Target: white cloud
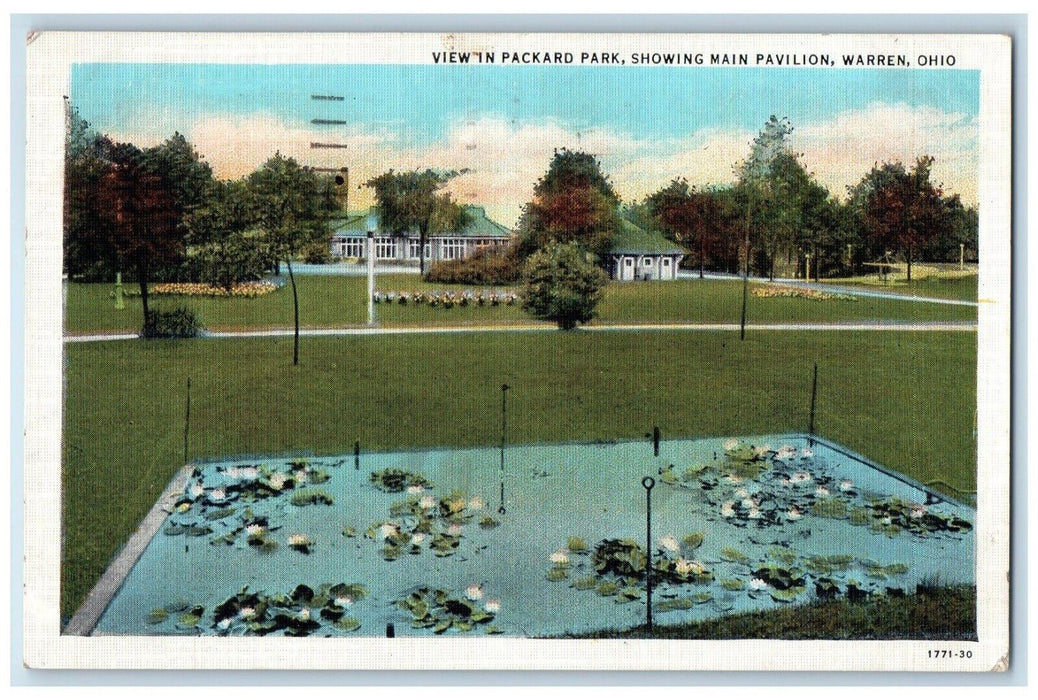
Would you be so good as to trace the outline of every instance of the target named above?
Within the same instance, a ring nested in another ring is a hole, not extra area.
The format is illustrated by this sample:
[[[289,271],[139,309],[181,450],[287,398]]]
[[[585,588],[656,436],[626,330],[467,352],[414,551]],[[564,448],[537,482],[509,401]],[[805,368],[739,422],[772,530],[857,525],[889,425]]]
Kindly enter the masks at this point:
[[[598,156],[621,198],[636,201],[681,176],[700,187],[734,182],[734,167],[748,155],[754,132],[709,128],[675,139],[648,139],[606,129],[578,130],[558,121],[520,122],[493,115],[455,122],[441,140],[420,148],[405,146],[399,134],[358,126],[332,128],[288,123],[268,114],[239,115],[207,115],[184,131],[221,177],[239,177],[252,171],[276,151],[318,167],[350,167],[350,208],[361,208],[372,204],[371,191],[359,185],[388,169],[434,168],[470,171],[450,182],[450,190],[460,201],[485,205],[491,215],[510,227],[516,223],[522,204],[530,200],[535,182],[543,175],[556,149],[567,148],[587,151]],[[877,163],[898,160],[909,165],[922,153],[935,156],[934,179],[972,205],[977,202],[978,128],[976,120],[935,108],[874,103],[861,110],[844,112],[819,122],[796,124],[790,144],[802,157],[802,162],[834,195],[841,196]],[[145,147],[162,141],[168,134],[112,134]],[[310,149],[310,142],[348,142],[348,150]]]

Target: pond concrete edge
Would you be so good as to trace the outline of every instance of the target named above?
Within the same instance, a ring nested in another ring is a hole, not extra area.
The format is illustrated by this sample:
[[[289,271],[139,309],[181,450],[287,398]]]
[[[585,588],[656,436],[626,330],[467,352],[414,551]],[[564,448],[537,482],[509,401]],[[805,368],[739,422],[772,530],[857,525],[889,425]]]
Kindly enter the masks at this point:
[[[122,586],[126,578],[154,536],[165,521],[176,500],[183,492],[195,468],[192,463],[179,470],[120,551],[113,559],[97,583],[62,632],[63,635],[87,636],[91,634],[100,618]]]

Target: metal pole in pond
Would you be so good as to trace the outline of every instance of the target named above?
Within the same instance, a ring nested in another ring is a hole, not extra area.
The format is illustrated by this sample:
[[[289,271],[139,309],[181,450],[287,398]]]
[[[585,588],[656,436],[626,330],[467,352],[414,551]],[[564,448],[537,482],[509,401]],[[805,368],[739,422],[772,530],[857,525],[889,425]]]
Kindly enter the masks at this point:
[[[360,445],[359,441],[355,441],[354,448],[354,454],[355,470],[359,470],[360,458]]]
[[[658,457],[660,453],[660,441],[661,435],[659,426],[654,426],[653,433],[653,438],[654,456]]]
[[[646,585],[646,612],[647,636],[651,636],[653,631],[652,602],[652,564],[653,560],[652,553],[651,518],[651,491],[655,484],[655,480],[651,477],[647,476],[642,479],[642,484],[646,491]]]
[[[504,455],[506,442],[507,420],[507,391],[510,387],[506,384],[502,384],[502,415],[501,432],[500,455],[500,504],[498,510],[499,514],[505,514],[504,487],[505,459]]]
[[[814,365],[809,420],[809,435],[813,438],[814,430],[816,399],[818,371],[818,366],[816,362]],[[812,447],[814,443],[812,439],[808,439]]]
[[[190,394],[191,382],[189,376],[187,379],[186,404],[184,434],[184,457],[183,462],[186,466],[188,462],[189,444],[190,409]]]

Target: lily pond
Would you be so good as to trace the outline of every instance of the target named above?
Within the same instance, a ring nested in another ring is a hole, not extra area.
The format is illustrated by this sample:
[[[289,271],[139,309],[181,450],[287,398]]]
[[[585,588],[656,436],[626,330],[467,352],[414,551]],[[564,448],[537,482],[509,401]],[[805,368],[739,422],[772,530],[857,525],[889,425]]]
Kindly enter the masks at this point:
[[[505,635],[535,637],[631,628],[645,621],[646,499],[643,477],[652,475],[652,604],[655,624],[666,624],[838,597],[914,594],[918,585],[974,583],[974,509],[927,493],[921,485],[882,469],[832,443],[799,435],[663,441],[657,457],[649,442],[507,447],[503,472],[498,448],[367,454],[334,457],[250,459],[206,463],[194,467],[185,488],[96,624],[93,634],[384,636],[390,623],[396,635]]]

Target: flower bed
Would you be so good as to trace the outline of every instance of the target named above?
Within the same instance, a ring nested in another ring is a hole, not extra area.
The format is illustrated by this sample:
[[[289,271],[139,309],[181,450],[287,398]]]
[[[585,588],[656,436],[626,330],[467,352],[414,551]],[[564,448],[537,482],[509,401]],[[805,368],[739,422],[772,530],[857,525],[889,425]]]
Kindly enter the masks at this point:
[[[857,301],[856,297],[846,294],[830,292],[825,292],[800,286],[778,285],[753,285],[751,292],[755,297],[764,298],[800,298],[821,301],[837,300],[842,301]]]
[[[161,296],[195,296],[218,297],[237,297],[252,298],[266,295],[275,291],[280,287],[272,280],[259,280],[240,283],[232,286],[231,291],[219,286],[203,283],[178,282],[174,283],[157,283],[149,287],[150,294]],[[138,288],[131,286],[125,286],[122,293],[127,296],[141,296]]]
[[[498,292],[465,290],[461,292],[443,291],[422,292],[418,291],[376,291],[373,295],[373,301],[377,303],[406,305],[410,304],[419,305],[423,304],[433,308],[451,309],[456,306],[464,308],[470,306],[482,307],[513,306],[518,302],[518,294],[514,292]]]

